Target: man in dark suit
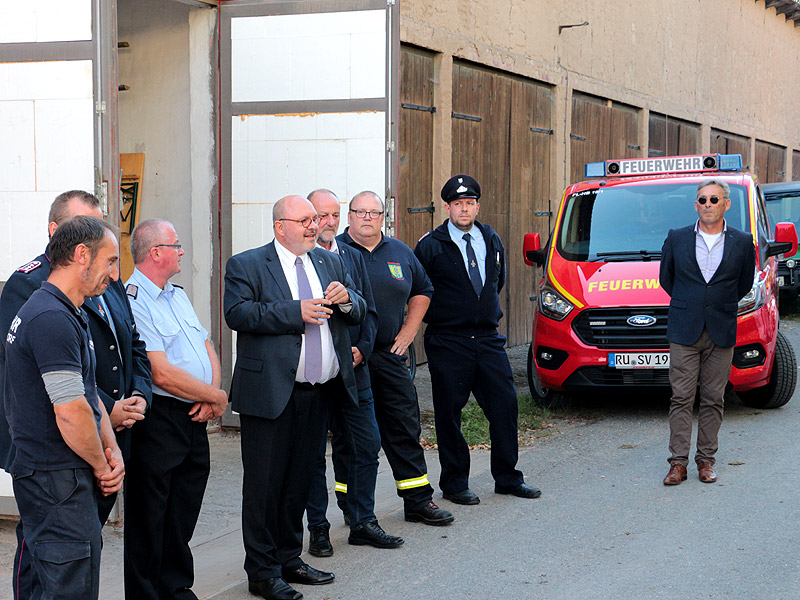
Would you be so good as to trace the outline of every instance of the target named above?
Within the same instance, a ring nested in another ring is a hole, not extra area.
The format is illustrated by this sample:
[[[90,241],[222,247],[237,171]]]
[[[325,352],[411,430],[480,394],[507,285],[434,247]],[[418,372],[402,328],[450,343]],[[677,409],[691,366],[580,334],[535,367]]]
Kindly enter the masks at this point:
[[[329,423],[333,436],[331,444],[337,502],[343,512],[351,530],[348,542],[353,545],[369,545],[379,548],[397,548],[405,542],[401,537],[392,536],[383,531],[374,513],[374,496],[381,440],[375,413],[369,370],[367,364],[375,343],[378,317],[365,262],[360,252],[345,244],[339,245],[335,237],[338,231],[341,205],[334,193],[329,190],[319,189],[309,194],[308,199],[313,205],[320,219],[317,242],[320,247],[340,255],[359,293],[366,300],[367,314],[362,324],[349,327],[354,372],[356,377],[359,402],[355,404],[345,395],[333,399]],[[327,444],[323,437],[314,473],[306,512],[310,536],[309,553],[315,556],[330,556],[334,553],[329,534],[330,524],[326,517],[328,498],[325,451]]]
[[[146,407],[151,397],[151,371],[144,344],[139,338],[123,285],[114,279],[101,297],[87,299],[83,307],[89,318],[90,329],[95,346],[96,364],[96,380],[99,396],[109,415],[124,461],[127,462],[130,454],[130,427],[143,418]],[[15,271],[4,286],[0,300],[0,330],[6,332],[17,312],[50,274],[50,258],[47,248],[44,253]],[[58,195],[50,207],[48,235],[52,236],[60,224],[79,215],[102,217],[99,199],[85,191],[73,190]],[[28,552],[23,552],[15,561],[14,598],[28,598],[32,581]],[[9,435],[8,424],[0,401],[0,466],[9,473],[16,453]],[[118,495],[98,496],[98,511],[101,524],[105,524]],[[0,344],[0,378],[5,376],[5,348]],[[22,541],[24,535],[20,521],[17,529],[18,541]],[[0,394],[4,386],[0,380]],[[103,302],[106,306],[100,313]]]
[[[314,460],[324,436],[330,398],[346,393],[353,403],[359,402],[348,327],[362,322],[366,312],[365,300],[357,293],[339,255],[316,248],[318,216],[311,202],[299,196],[287,196],[276,203],[273,210],[274,242],[230,257],[225,273],[224,312],[227,325],[238,333],[236,362],[231,387],[232,408],[240,414],[243,470],[242,525],[250,592],[267,599],[296,600],[303,596],[288,583],[323,584],[332,582],[335,575],[314,569],[301,560],[303,532],[302,518],[308,497]]]
[[[722,422],[725,387],[730,375],[734,345],[736,341],[738,301],[746,295],[753,286],[755,267],[754,241],[751,235],[727,226],[723,215],[731,206],[728,183],[717,179],[705,179],[698,184],[695,206],[699,216],[697,224],[670,231],[663,245],[660,269],[660,285],[671,297],[668,315],[667,337],[670,343],[670,379],[672,395],[669,417],[670,425],[670,470],[662,483],[676,486],[686,479],[691,440],[693,406],[698,386],[700,397],[696,456],[700,482],[715,483],[717,476],[713,468],[718,447],[718,432]]]

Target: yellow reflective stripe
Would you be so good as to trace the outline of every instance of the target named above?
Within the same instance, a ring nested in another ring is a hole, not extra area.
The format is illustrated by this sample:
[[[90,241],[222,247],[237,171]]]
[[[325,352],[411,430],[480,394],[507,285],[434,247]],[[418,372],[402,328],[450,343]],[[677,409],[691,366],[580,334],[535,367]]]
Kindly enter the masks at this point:
[[[560,232],[561,219],[565,208],[565,200],[567,195],[565,190],[558,212],[556,219],[556,225],[552,237],[552,241],[548,263],[548,278],[557,291],[558,291],[578,309],[582,309],[584,305],[568,292],[556,279],[552,269],[553,257],[557,243],[558,236]]]
[[[335,491],[338,492],[343,493],[347,493],[347,484],[342,483],[338,482],[335,482]]]
[[[396,486],[398,490],[409,489],[429,485],[429,481],[426,473],[424,476],[404,480],[400,480],[396,481]]]

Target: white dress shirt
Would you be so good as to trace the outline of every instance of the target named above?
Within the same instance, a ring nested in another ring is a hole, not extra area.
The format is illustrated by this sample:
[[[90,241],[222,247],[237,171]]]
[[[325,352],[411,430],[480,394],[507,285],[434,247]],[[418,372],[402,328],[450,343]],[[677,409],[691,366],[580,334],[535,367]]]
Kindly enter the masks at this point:
[[[328,320],[326,318],[320,328],[322,352],[322,359],[321,382],[325,382],[335,377],[339,371],[339,364],[336,355]],[[298,257],[275,240],[275,247],[287,282],[294,300],[299,300],[299,294],[296,267],[295,262]],[[324,298],[324,291],[311,257],[307,254],[300,255],[314,298]],[[308,382],[305,373],[305,335],[303,333],[300,357],[296,374],[295,381],[300,382]]]

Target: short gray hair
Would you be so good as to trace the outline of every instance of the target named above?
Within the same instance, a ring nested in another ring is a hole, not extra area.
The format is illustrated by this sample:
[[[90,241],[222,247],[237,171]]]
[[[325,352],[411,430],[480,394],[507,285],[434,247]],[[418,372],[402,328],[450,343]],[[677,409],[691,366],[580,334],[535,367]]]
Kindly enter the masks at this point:
[[[338,196],[332,191],[328,189],[324,188],[320,188],[314,190],[308,194],[306,198],[311,201],[313,196],[318,193],[323,193],[327,194],[331,196],[339,202]]]
[[[384,202],[380,196],[376,193],[368,190],[356,193],[350,201],[348,208],[352,210],[353,203],[357,197],[366,195],[370,195],[376,199],[380,203],[381,211],[385,211],[385,207]]]
[[[712,178],[708,178],[703,180],[698,184],[697,191],[698,192],[703,188],[711,185],[715,185],[721,188],[723,191],[724,198],[728,198],[730,193],[730,188],[728,184],[724,181],[720,179]]]
[[[131,235],[130,244],[131,252],[135,265],[141,264],[146,258],[151,248],[156,244],[163,233],[166,226],[172,227],[171,222],[161,219],[148,219],[138,224]]]

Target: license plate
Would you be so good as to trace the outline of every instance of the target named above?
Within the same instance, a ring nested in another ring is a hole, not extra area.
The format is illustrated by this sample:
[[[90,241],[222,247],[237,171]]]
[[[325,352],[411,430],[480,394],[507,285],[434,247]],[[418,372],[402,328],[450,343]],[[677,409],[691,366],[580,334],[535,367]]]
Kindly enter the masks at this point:
[[[658,353],[609,353],[608,358],[608,363],[610,367],[618,369],[665,369],[669,368],[670,362],[670,356],[668,352],[660,352]]]
[[[777,280],[779,287],[785,286],[784,285],[784,278],[783,276],[779,276],[778,275]]]

